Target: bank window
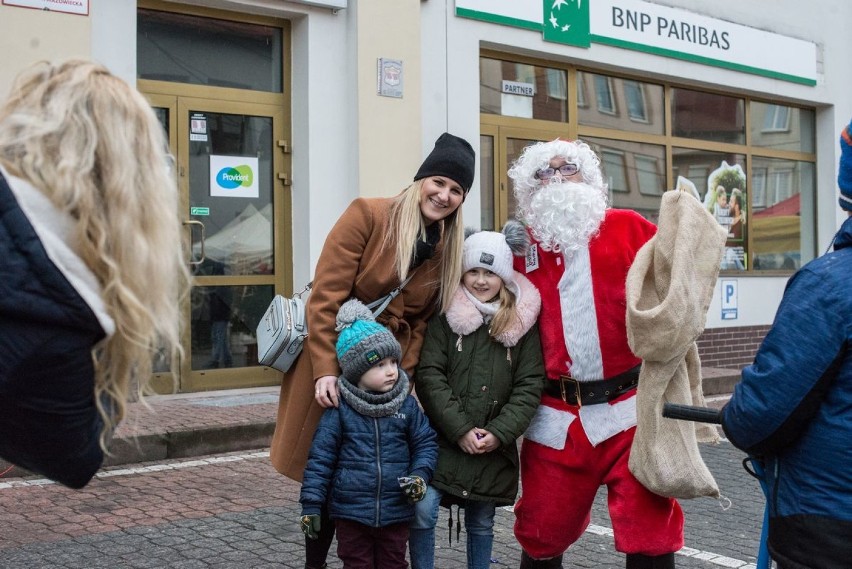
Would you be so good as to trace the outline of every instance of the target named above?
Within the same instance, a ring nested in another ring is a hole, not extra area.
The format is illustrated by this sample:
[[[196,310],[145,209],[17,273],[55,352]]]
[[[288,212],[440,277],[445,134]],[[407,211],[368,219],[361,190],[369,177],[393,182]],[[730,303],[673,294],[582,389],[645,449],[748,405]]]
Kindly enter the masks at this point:
[[[578,121],[580,125],[600,127],[648,134],[665,135],[664,90],[662,85],[578,71],[576,74],[578,94]],[[593,86],[595,91],[595,105],[591,106],[582,103],[581,98],[586,96],[586,85]],[[627,112],[618,112],[620,106],[625,108]]]
[[[745,144],[745,103],[743,99],[734,97],[673,87],[671,100],[672,134],[676,136],[709,141]]]
[[[588,101],[586,91],[587,87],[586,85],[585,74],[581,72],[576,73],[577,91],[577,103],[578,107],[583,108],[588,108]]]
[[[766,208],[766,184],[767,172],[765,168],[752,167],[752,182],[753,192],[752,205],[755,210]]]
[[[547,91],[548,97],[563,100],[567,100],[567,89],[566,74],[564,70],[554,69],[546,69],[547,87]]]
[[[274,27],[167,12],[139,9],[137,13],[137,72],[140,79],[154,80],[279,93],[283,90],[283,73],[282,30]]]
[[[648,122],[646,104],[643,90],[641,84],[635,81],[629,80],[623,80],[625,98],[627,103],[628,114],[631,120],[642,122]]]
[[[603,171],[609,187],[610,191],[617,192],[629,192],[626,173],[625,161],[625,157],[623,153],[610,150],[601,150]]]
[[[789,130],[789,107],[772,104],[766,106],[766,112],[764,116],[763,127],[763,132],[785,132]]]
[[[600,75],[593,75],[594,81],[597,108],[599,112],[609,114],[616,114],[616,105],[613,93],[611,81],[609,77]]]
[[[480,62],[480,113],[561,122],[567,122],[567,70],[481,57]]]
[[[645,195],[659,196],[663,194],[665,177],[660,175],[660,165],[659,160],[653,157],[640,155],[636,155],[634,158],[639,189],[639,192]]]
[[[783,150],[814,153],[815,149],[815,114],[813,110],[756,101],[752,101],[750,105],[751,127],[751,143],[755,146]]]
[[[765,200],[758,206],[758,200],[754,200],[750,223],[753,248],[753,269],[758,270],[795,270],[814,257],[814,222],[813,201],[815,189],[815,169],[813,163],[792,160],[755,157],[753,169],[765,172]]]

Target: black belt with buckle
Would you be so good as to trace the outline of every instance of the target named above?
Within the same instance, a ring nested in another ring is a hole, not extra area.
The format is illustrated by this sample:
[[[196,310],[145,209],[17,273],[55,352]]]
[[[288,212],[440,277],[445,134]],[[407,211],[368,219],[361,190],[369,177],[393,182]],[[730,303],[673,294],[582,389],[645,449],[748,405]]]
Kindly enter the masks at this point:
[[[557,379],[547,379],[544,394],[562,400],[568,404],[577,406],[599,404],[611,401],[633,389],[638,385],[640,365],[611,378],[603,380],[581,381],[569,376],[562,376]]]

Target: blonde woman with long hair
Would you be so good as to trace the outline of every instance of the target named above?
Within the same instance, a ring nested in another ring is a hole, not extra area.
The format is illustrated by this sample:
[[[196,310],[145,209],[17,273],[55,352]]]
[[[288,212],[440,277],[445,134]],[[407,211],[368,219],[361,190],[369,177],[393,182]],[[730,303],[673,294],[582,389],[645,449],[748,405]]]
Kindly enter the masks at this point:
[[[0,334],[0,457],[72,487],[83,487],[101,465],[108,438],[125,413],[127,400],[135,393],[141,395],[150,378],[155,353],[180,354],[178,305],[188,286],[189,275],[181,259],[177,193],[163,130],[148,102],[139,93],[99,64],[77,60],[59,64],[39,63],[24,71],[14,83],[10,97],[0,109]]]
[[[326,240],[315,270],[312,290],[307,307],[309,335],[303,353],[283,380],[276,427],[271,446],[271,459],[275,468],[290,479],[301,481],[313,435],[323,410],[340,403],[336,382],[341,373],[335,351],[335,318],[342,304],[353,296],[366,304],[383,297],[411,276],[402,291],[376,319],[390,329],[402,346],[400,366],[411,376],[418,361],[427,321],[435,310],[447,307],[461,278],[461,251],[464,238],[461,205],[474,179],[475,155],[470,143],[446,132],[439,137],[432,151],[420,167],[411,185],[394,198],[359,198],[353,201],[333,227]],[[335,530],[324,510],[318,540],[306,539],[306,568],[323,568]]]

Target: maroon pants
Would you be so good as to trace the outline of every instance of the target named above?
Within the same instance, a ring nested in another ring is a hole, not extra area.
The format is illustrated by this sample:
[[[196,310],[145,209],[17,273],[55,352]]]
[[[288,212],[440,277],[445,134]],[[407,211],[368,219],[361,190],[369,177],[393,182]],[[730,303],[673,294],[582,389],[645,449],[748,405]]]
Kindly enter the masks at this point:
[[[400,523],[378,528],[371,527],[354,521],[336,518],[335,522],[338,544],[337,553],[339,558],[343,563],[344,569],[407,569],[406,554],[409,535],[409,523]]]

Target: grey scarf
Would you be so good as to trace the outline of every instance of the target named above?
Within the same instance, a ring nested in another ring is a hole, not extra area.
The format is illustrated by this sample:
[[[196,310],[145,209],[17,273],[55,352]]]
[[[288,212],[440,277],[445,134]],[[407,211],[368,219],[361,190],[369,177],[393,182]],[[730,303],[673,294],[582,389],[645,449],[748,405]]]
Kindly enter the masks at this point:
[[[343,398],[354,410],[363,415],[373,417],[384,417],[392,415],[398,411],[409,394],[409,378],[403,369],[399,367],[399,378],[393,389],[384,393],[374,393],[365,391],[359,388],[342,375],[338,379],[338,387]]]

